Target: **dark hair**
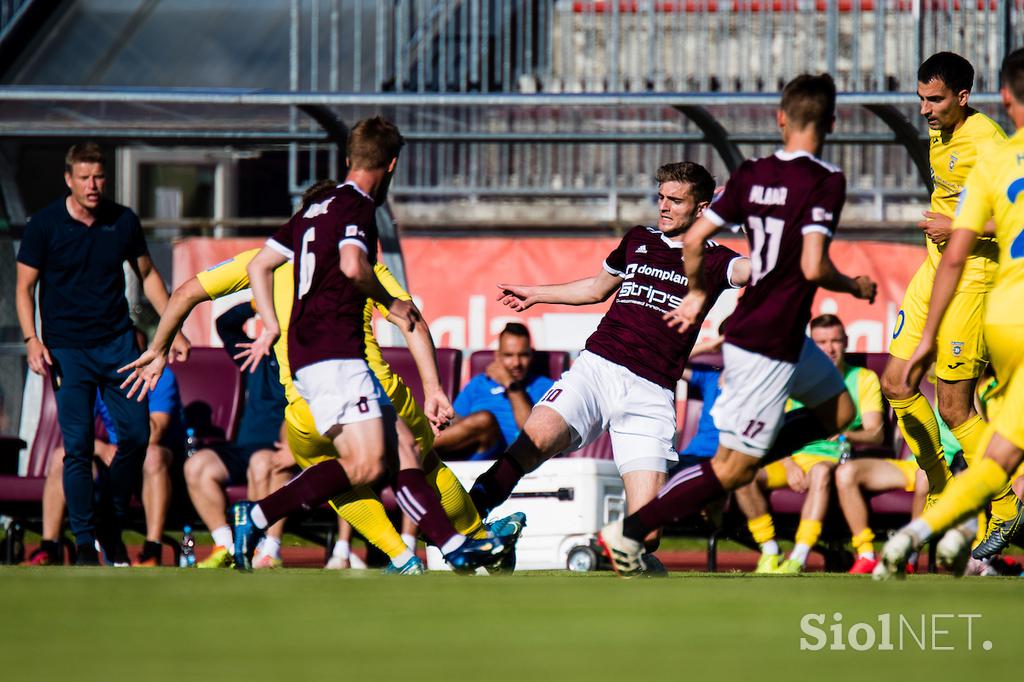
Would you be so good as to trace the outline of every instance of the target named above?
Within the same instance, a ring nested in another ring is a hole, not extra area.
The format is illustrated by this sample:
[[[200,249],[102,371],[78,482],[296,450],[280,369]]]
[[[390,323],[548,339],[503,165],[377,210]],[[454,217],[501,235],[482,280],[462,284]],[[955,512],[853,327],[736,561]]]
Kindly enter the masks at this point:
[[[973,86],[974,74],[974,68],[968,60],[954,52],[940,52],[931,56],[922,63],[918,69],[917,78],[920,83],[926,84],[934,79],[939,79],[956,94],[965,90],[970,92]]]
[[[830,74],[802,74],[788,82],[783,89],[780,105],[781,109],[794,129],[803,129],[810,125],[814,126],[819,135],[825,135],[835,115],[836,87]]]
[[[514,336],[523,337],[530,341],[530,334],[528,329],[524,324],[517,322],[508,322],[499,335],[499,338],[507,334]]]
[[[337,187],[337,181],[332,179],[326,179],[318,181],[309,187],[303,192],[302,199],[302,208],[306,208],[320,199]]]
[[[845,335],[845,327],[840,319],[835,314],[823,314],[813,318],[810,322],[810,328],[812,329],[840,327]]]
[[[1000,81],[1001,85],[1009,90],[1014,99],[1024,104],[1024,48],[1018,48],[1006,56],[1002,63],[1000,71]]]
[[[351,168],[370,170],[386,168],[392,159],[397,158],[404,141],[397,127],[382,117],[378,116],[359,121],[350,131],[347,143],[347,154]]]
[[[660,184],[667,182],[689,183],[691,187],[691,192],[697,203],[706,203],[711,201],[715,187],[715,179],[704,166],[693,162],[685,161],[666,164],[658,168],[655,174],[655,180]]]
[[[97,163],[105,167],[107,162],[105,156],[99,145],[93,142],[85,142],[72,145],[68,150],[65,157],[65,171],[70,173],[74,164],[79,163]]]

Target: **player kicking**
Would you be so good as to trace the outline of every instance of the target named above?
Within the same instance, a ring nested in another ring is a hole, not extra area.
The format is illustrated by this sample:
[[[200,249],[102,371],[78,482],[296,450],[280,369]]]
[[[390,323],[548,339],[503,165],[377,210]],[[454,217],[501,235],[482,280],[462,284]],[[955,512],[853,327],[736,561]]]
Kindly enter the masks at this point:
[[[941,445],[939,426],[931,406],[918,389],[925,367],[913,369],[908,386],[903,383],[909,360],[921,340],[938,263],[950,237],[951,223],[961,188],[979,156],[979,147],[1007,137],[995,121],[968,106],[975,70],[965,58],[950,52],[940,52],[923,61],[917,73],[920,110],[929,125],[929,157],[934,187],[929,211],[919,225],[926,233],[927,257],[909,284],[895,322],[889,360],[881,378],[883,391],[893,408],[906,441],[929,480],[929,505],[951,477]],[[936,399],[939,413],[963,449],[965,459],[970,465],[983,452],[985,423],[975,409],[974,396],[977,379],[990,359],[982,330],[986,297],[992,287],[998,264],[998,247],[990,233],[976,241],[945,317],[938,328],[935,349]],[[988,554],[994,554],[1006,544],[1000,542],[1017,515],[1016,499],[1007,487],[993,504],[988,544],[996,544]]]
[[[660,319],[686,296],[687,284],[680,256],[691,225],[709,205],[715,187],[712,175],[697,163],[684,162],[665,165],[657,170],[659,220],[656,227],[637,226],[628,231],[596,276],[562,285],[498,285],[502,291],[498,300],[519,313],[538,303],[582,305],[604,301],[618,289],[618,294],[576,362],[534,407],[519,437],[475,483],[469,492],[482,516],[507,499],[520,478],[554,455],[585,446],[609,430],[615,461],[624,482],[628,509],[635,509],[649,501],[664,482],[669,465],[679,459],[673,445],[675,430],[674,391],[699,330],[699,324],[685,335],[674,334]],[[699,312],[701,320],[723,289],[744,286],[749,278],[750,262],[726,247],[700,239],[693,243],[708,261],[708,305]]]
[[[752,279],[727,325],[723,350],[723,387],[712,413],[720,433],[718,451],[713,459],[675,474],[648,505],[603,529],[598,537],[617,574],[627,577],[643,572],[643,539],[663,525],[696,513],[727,491],[749,483],[765,460],[793,452],[789,436],[780,439],[786,400],[791,396],[810,410],[786,426],[789,433],[814,441],[835,434],[857,414],[840,374],[828,357],[805,335],[814,295],[818,286],[873,301],[877,286],[866,276],[851,278],[838,273],[827,252],[845,200],[845,178],[839,170],[816,157],[834,123],[835,87],[829,75],[801,75],[786,85],[777,116],[784,147],[769,157],[744,162],[731,177],[720,197],[691,228],[682,254],[690,289],[683,302],[665,318],[683,334],[692,334],[715,290],[714,272],[699,245],[727,223],[744,225],[751,251]]]
[[[392,318],[408,322],[410,332],[422,321],[414,305],[390,295],[374,274],[377,245],[374,198],[394,171],[402,140],[396,127],[379,117],[358,122],[347,141],[350,167],[346,182],[295,216],[270,239],[248,267],[254,298],[265,328],[251,349],[254,360],[268,354],[281,333],[273,302],[274,271],[289,260],[295,260],[295,294],[288,334],[288,357],[295,388],[308,405],[319,434],[332,441],[340,457],[315,463],[278,491],[257,502],[236,505],[235,521],[236,565],[245,565],[252,550],[253,535],[300,509],[317,506],[360,485],[372,486],[398,467],[393,483],[400,508],[417,522],[425,537],[439,548],[452,568],[467,570],[501,561],[508,549],[500,538],[469,539],[454,529],[418,461],[396,465],[395,411],[366,362],[362,312],[368,297],[384,305]],[[451,406],[441,392],[434,391],[426,396],[425,412],[434,425],[445,423],[452,415]]]
[[[926,319],[919,344],[904,369],[903,386],[926,366],[933,353],[941,351],[936,342],[961,290],[959,286],[968,275],[968,267],[989,222],[994,218],[999,251],[999,269],[984,310],[984,338],[1003,397],[1001,406],[979,440],[984,454],[973,462],[964,473],[949,483],[941,497],[917,519],[895,534],[883,548],[881,562],[873,574],[879,579],[902,573],[907,555],[921,547],[928,539],[972,514],[1005,489],[1024,459],[1024,390],[1024,320],[1020,306],[1024,288],[1024,204],[1020,199],[1024,186],[1024,50],[1017,49],[1004,59],[1001,70],[1001,98],[1018,131],[1006,143],[992,143],[978,149],[978,160],[961,193],[951,235],[937,267]],[[960,572],[966,564],[971,539],[955,528],[940,540],[936,551],[943,565]]]

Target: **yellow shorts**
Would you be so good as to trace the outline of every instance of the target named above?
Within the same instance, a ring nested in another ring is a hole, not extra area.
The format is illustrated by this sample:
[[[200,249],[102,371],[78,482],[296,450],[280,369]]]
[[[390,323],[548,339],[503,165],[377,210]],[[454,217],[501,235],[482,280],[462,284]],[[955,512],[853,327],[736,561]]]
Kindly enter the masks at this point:
[[[764,469],[766,476],[766,487],[771,490],[788,487],[788,481],[782,459],[767,465]],[[829,463],[834,465],[838,463],[835,458],[826,456],[797,453],[790,457],[806,474],[814,465],[822,462]]]
[[[1004,409],[998,409],[991,422],[995,431],[1019,448],[1024,449],[1024,410],[1020,409],[1024,401],[1024,325],[985,323],[985,334],[991,353],[993,369],[1002,388],[1000,402]]]
[[[917,472],[921,469],[915,460],[884,459],[883,461],[892,465],[899,469],[904,476],[906,481],[904,490],[908,492],[915,492]]]
[[[314,419],[307,403],[300,399],[289,404],[285,410],[286,436],[294,458],[299,466],[304,469],[328,459],[336,459],[338,454],[332,442],[317,431]],[[398,415],[410,428],[423,456],[433,448],[434,435],[428,420],[414,399],[411,392],[401,379],[396,376],[384,388]]]
[[[942,380],[953,381],[978,378],[987,363],[989,354],[983,330],[986,292],[956,292],[938,331],[936,342],[936,376]],[[907,287],[901,308],[897,314],[889,353],[894,357],[909,361],[920,342],[924,325],[926,321],[935,271],[927,260],[919,269]]]

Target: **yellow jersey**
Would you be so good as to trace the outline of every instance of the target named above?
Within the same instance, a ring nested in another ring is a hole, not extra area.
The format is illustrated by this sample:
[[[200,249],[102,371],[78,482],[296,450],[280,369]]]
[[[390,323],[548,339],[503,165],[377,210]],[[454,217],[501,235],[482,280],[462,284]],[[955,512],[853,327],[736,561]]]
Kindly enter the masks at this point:
[[[994,286],[988,297],[985,319],[1007,325],[1024,324],[1021,303],[1024,298],[1024,194],[1024,129],[1018,131],[1007,141],[985,147],[984,157],[967,179],[953,223],[954,229],[969,229],[981,235],[985,224],[991,219],[995,219],[999,256],[998,269]]]
[[[966,179],[980,157],[978,149],[1006,139],[1005,133],[995,121],[980,112],[975,111],[970,114],[962,125],[950,134],[929,130],[929,157],[933,189],[931,196],[931,210],[953,218]],[[998,263],[998,247],[992,238],[981,238],[977,243],[964,268],[964,273],[957,290],[962,291],[984,292],[992,288]],[[937,267],[945,246],[926,239],[928,261],[933,269]]]
[[[274,306],[282,334],[273,348],[280,367],[280,380],[285,389],[289,405],[301,399],[293,383],[288,360],[287,344],[288,330],[294,295],[294,283],[293,264],[289,261],[274,271]],[[213,300],[251,287],[246,268],[260,249],[250,249],[195,275],[207,295]],[[364,310],[363,320],[367,362],[371,370],[386,389],[393,382],[394,374],[384,359],[372,327],[373,313],[375,305],[386,318],[387,309],[368,298]],[[383,287],[394,297],[403,300],[412,300],[410,296],[384,264],[376,263],[374,270]]]

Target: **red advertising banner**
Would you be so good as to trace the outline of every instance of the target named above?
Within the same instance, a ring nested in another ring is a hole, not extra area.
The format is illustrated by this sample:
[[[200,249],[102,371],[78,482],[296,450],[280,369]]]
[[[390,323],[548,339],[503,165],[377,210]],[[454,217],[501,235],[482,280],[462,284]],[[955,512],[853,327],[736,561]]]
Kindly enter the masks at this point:
[[[536,348],[545,349],[580,350],[609,304],[575,307],[539,304],[522,315],[512,314],[497,302],[498,284],[526,284],[566,282],[598,274],[605,258],[619,241],[614,237],[446,238],[404,237],[402,245],[410,288],[432,331],[437,345],[473,350],[495,346],[498,334],[508,321],[520,320],[530,327]],[[846,323],[851,350],[877,352],[888,350],[892,326],[906,286],[925,256],[924,246],[840,241],[832,244],[831,255],[840,270],[849,275],[867,274],[879,283],[878,297],[873,305],[844,295],[820,290],[815,300],[813,314],[834,313]],[[195,238],[176,243],[174,253],[174,281],[176,286],[194,274],[249,248],[259,247],[263,240]],[[185,331],[194,344],[220,345],[211,321],[215,315],[248,297],[247,291],[225,300],[199,306],[186,324]],[[735,306],[737,292],[726,292],[705,323],[705,333],[710,334]],[[378,333],[384,346],[394,342],[390,324],[379,320]],[[725,239],[721,242],[745,254],[747,250],[744,239]]]

